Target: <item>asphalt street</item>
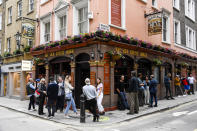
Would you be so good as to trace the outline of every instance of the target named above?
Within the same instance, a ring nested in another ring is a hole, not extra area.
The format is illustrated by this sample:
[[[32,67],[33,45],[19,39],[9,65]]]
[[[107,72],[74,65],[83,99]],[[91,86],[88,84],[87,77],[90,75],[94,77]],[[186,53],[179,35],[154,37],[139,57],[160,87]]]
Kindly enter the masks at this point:
[[[119,131],[197,131],[197,101],[190,103],[178,107],[171,110],[166,111],[143,117],[118,124],[110,126],[111,127],[104,127],[103,130],[110,131],[108,130]]]
[[[20,113],[0,107],[0,131],[78,131],[76,130],[83,131],[197,131],[197,101],[194,102],[190,103],[189,103],[170,110],[142,117],[128,121],[111,125],[109,126],[105,126],[87,127],[77,126],[73,127],[69,125],[65,125],[49,121],[50,120],[45,120],[21,113]]]

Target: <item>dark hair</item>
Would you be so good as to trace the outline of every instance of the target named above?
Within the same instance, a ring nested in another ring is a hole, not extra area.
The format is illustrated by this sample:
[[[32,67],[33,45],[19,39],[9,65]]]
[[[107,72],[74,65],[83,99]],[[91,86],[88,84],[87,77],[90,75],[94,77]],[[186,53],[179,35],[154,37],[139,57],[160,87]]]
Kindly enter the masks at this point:
[[[131,71],[131,75],[136,77],[136,71]]]
[[[96,78],[100,80],[100,83],[97,84],[100,84],[101,82],[101,78],[100,77]]]
[[[51,76],[49,79],[50,81],[54,81],[54,77]]]
[[[142,76],[142,73],[140,73],[139,72],[138,77]]]

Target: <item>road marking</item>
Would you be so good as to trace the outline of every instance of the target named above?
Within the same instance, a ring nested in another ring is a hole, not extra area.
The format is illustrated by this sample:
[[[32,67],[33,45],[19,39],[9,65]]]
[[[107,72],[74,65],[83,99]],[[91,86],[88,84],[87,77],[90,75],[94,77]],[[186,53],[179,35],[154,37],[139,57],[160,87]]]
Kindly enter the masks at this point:
[[[184,111],[182,112],[177,112],[173,113],[173,116],[177,117],[178,116],[184,115],[188,113],[188,111]]]
[[[193,115],[191,114],[197,113],[197,110],[189,113],[187,114],[189,115]]]
[[[112,129],[112,131],[121,131],[117,129],[116,129]]]

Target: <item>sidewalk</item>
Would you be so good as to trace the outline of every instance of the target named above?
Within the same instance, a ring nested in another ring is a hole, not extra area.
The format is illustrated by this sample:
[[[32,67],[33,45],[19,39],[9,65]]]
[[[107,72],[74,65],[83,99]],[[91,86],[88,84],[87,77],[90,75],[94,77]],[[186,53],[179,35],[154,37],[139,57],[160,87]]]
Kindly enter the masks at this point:
[[[158,103],[158,107],[150,108],[146,106],[140,108],[139,114],[131,115],[127,115],[128,110],[122,111],[117,110],[113,111],[106,112],[105,116],[101,116],[100,121],[101,122],[92,122],[92,118],[91,114],[87,113],[85,114],[87,115],[86,119],[86,123],[80,123],[80,121],[79,117],[76,117],[72,111],[69,111],[69,113],[71,117],[70,119],[65,118],[63,113],[56,113],[54,118],[52,119],[48,119],[47,116],[48,115],[40,116],[39,116],[37,112],[38,111],[29,111],[27,110],[28,104],[29,101],[22,101],[14,99],[10,99],[5,97],[0,97],[0,106],[20,112],[24,113],[37,117],[48,120],[68,125],[79,126],[85,126],[83,127],[92,126],[105,125],[109,125],[113,124],[118,123],[136,118],[150,114],[166,110],[176,107],[183,104],[191,102],[197,100],[197,95],[190,95],[183,97],[184,96],[179,97],[175,97],[175,100],[159,100]],[[44,111],[47,115],[47,109],[45,107]]]

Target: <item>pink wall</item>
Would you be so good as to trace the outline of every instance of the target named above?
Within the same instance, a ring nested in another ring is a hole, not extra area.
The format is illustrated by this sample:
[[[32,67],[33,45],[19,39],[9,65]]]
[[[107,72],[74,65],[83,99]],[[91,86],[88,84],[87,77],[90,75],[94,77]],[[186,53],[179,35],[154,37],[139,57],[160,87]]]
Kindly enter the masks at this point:
[[[149,2],[145,3],[140,0],[125,0],[126,2],[126,31],[117,28],[111,27],[111,31],[117,34],[121,34],[123,35],[127,34],[129,36],[135,37],[142,40],[153,43],[154,44],[158,44],[168,48],[172,48],[178,51],[187,53],[191,55],[195,55],[196,54],[190,52],[183,49],[178,48],[174,47],[173,38],[173,13],[172,0],[157,0],[158,4],[158,9],[164,8],[171,12],[170,17],[170,27],[171,25],[170,32],[171,38],[170,43],[172,44],[166,44],[161,42],[162,40],[162,35],[160,34],[158,35],[148,36],[148,25],[146,17],[145,19],[143,14],[153,12],[152,4],[152,0],[148,0],[148,1]],[[109,6],[109,0],[90,0],[90,12],[91,10],[94,14],[94,18],[90,21],[90,32],[95,32],[100,23],[107,24],[109,24],[109,12],[108,14]],[[37,12],[40,17],[52,11],[55,7],[58,1],[56,0],[50,0],[49,2],[45,4],[40,6],[40,2],[36,2],[38,3],[38,12]],[[71,4],[70,5],[68,9],[68,26],[67,24],[68,32],[68,36],[72,36],[73,34],[73,8]],[[51,37],[52,35],[52,42],[54,39],[54,15],[52,15],[52,32]],[[39,26],[38,24],[37,33],[37,38],[36,45],[38,45],[40,40],[40,37]]]

